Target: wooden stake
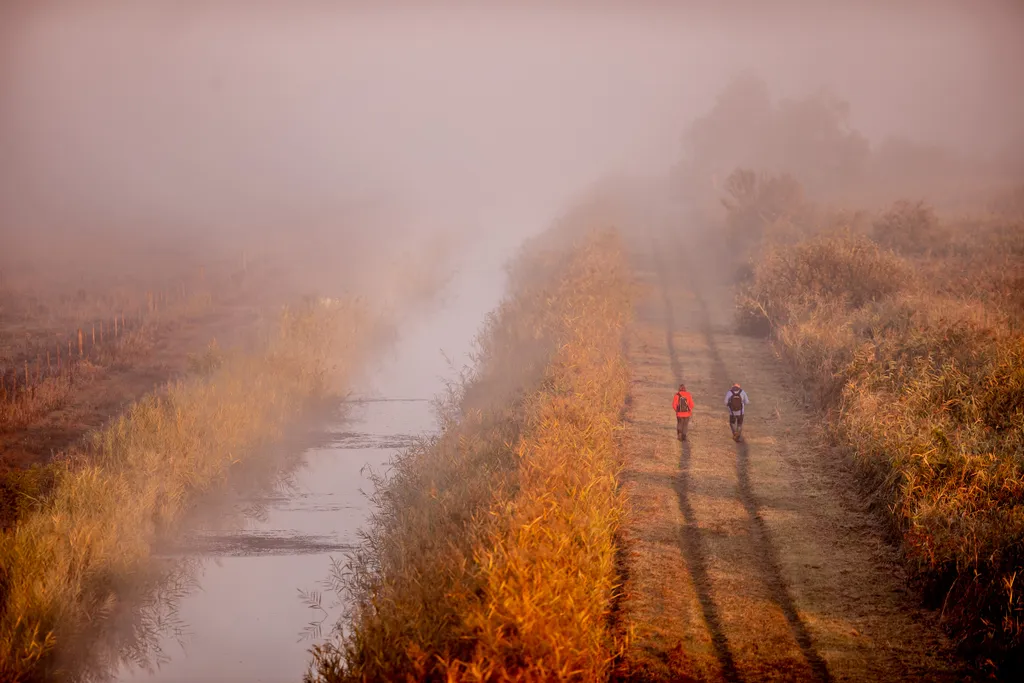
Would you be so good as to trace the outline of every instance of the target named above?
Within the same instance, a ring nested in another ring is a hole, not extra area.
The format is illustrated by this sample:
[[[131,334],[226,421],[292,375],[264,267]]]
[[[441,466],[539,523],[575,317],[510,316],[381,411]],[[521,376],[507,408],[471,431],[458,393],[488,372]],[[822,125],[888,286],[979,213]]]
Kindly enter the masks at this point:
[[[80,327],[77,332],[78,349],[80,358],[84,357],[83,331]]]
[[[119,337],[118,318],[116,314],[113,319],[113,325],[115,338]]]
[[[96,343],[96,332],[95,323],[93,323],[91,329],[92,347],[95,347]]]
[[[24,372],[26,388],[28,387],[29,383],[29,364],[26,358],[24,362]]]

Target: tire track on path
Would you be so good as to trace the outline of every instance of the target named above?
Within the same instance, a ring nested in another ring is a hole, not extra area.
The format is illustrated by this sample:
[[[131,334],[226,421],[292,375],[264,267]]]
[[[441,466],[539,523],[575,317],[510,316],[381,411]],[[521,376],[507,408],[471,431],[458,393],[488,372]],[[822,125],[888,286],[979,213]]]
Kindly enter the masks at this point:
[[[680,544],[687,569],[693,582],[702,611],[705,624],[709,632],[722,675],[730,683],[740,680],[738,672],[711,592],[707,566],[707,560],[695,511],[690,501],[691,457],[691,441],[680,442],[681,452],[678,478],[675,488],[684,523],[680,530]],[[675,326],[674,313],[668,286],[668,277],[664,262],[660,256],[656,243],[652,240],[652,259],[655,264],[664,309],[665,331],[665,341],[675,385],[684,381],[684,370],[674,343]]]
[[[970,681],[951,662],[949,645],[937,625],[937,615],[920,609],[904,587],[899,560],[858,491],[855,477],[842,458],[814,444],[809,414],[768,343],[735,333],[731,283],[717,268],[721,262],[714,238],[693,241],[693,233],[683,234],[681,216],[647,212],[647,221],[634,225],[630,245],[637,290],[634,321],[628,349],[633,378],[623,440],[624,466],[620,481],[630,509],[621,533],[626,578],[617,623],[630,640],[613,679],[627,681]],[[744,444],[732,442],[722,396],[734,379],[740,379],[752,398]],[[686,443],[677,442],[668,401],[682,380],[695,396],[695,411]]]
[[[827,665],[816,649],[809,630],[798,612],[780,568],[778,553],[760,511],[760,504],[751,485],[749,444],[744,441],[736,444],[736,467],[737,495],[749,519],[750,537],[761,568],[761,578],[772,599],[785,616],[791,632],[816,680],[828,683],[831,679]],[[713,382],[724,389],[732,384],[729,372],[716,341],[705,295],[698,276],[690,279],[699,314],[698,326],[705,337],[712,361]],[[666,308],[666,334],[674,373],[682,380],[682,370],[672,340],[674,321],[667,277],[660,258],[655,250],[661,287]],[[678,234],[669,232],[668,237],[672,245],[671,253],[678,255],[684,265],[684,272],[691,273],[695,272],[688,252],[679,242]],[[681,467],[680,488],[685,491],[690,457],[688,441],[681,444],[686,467]],[[679,505],[689,508],[689,518],[695,516],[685,497],[681,495]]]

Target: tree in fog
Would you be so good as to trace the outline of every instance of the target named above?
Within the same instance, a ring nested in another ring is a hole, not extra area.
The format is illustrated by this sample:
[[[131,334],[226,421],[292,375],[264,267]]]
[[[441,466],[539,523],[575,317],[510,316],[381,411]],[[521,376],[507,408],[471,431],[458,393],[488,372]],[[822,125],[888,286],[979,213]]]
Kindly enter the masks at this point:
[[[765,160],[764,143],[771,135],[770,131],[774,114],[772,102],[767,85],[758,77],[750,73],[744,73],[726,86],[709,112],[692,123],[683,138],[683,164],[693,175],[688,180],[710,179],[718,186],[732,170],[740,166],[761,167]]]
[[[864,171],[870,155],[870,146],[866,138],[849,126],[850,104],[827,89],[823,89],[805,98],[782,101],[776,111],[771,141],[776,145],[772,159],[776,168],[794,173],[812,187],[828,188],[859,179]]]
[[[688,126],[683,138],[683,156],[679,169],[680,179],[696,192],[704,192],[709,184],[720,190],[725,180],[734,169],[741,167],[796,175],[811,189],[829,188],[856,180],[864,171],[870,155],[870,147],[866,138],[849,126],[850,104],[829,90],[823,89],[803,97],[774,102],[764,81],[751,73],[744,73],[732,81],[720,94],[711,110]]]

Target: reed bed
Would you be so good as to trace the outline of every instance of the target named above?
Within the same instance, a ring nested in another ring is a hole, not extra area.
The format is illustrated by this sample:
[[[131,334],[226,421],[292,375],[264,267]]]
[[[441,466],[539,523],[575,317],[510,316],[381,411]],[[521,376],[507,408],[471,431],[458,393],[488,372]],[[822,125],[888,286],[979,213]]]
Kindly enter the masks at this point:
[[[607,677],[618,648],[608,621],[618,586],[614,537],[625,505],[616,485],[620,462],[615,440],[629,382],[622,341],[631,306],[623,248],[615,232],[592,229],[583,210],[526,247],[511,269],[509,295],[488,319],[479,337],[475,363],[438,403],[442,433],[397,458],[388,477],[378,477],[373,501],[376,507],[361,548],[335,567],[333,580],[350,607],[331,642],[315,646],[307,681],[419,680],[596,680]]]

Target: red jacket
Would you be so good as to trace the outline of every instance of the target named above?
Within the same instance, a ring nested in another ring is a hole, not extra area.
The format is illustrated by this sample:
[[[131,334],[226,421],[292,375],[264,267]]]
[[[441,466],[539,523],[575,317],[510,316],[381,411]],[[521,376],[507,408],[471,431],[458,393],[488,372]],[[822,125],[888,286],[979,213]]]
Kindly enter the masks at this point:
[[[687,391],[680,391],[675,394],[673,398],[673,409],[676,411],[677,417],[690,417],[692,414],[692,409],[694,406],[693,398],[691,393]],[[680,412],[679,400],[681,396],[685,397],[689,407],[690,408]]]

